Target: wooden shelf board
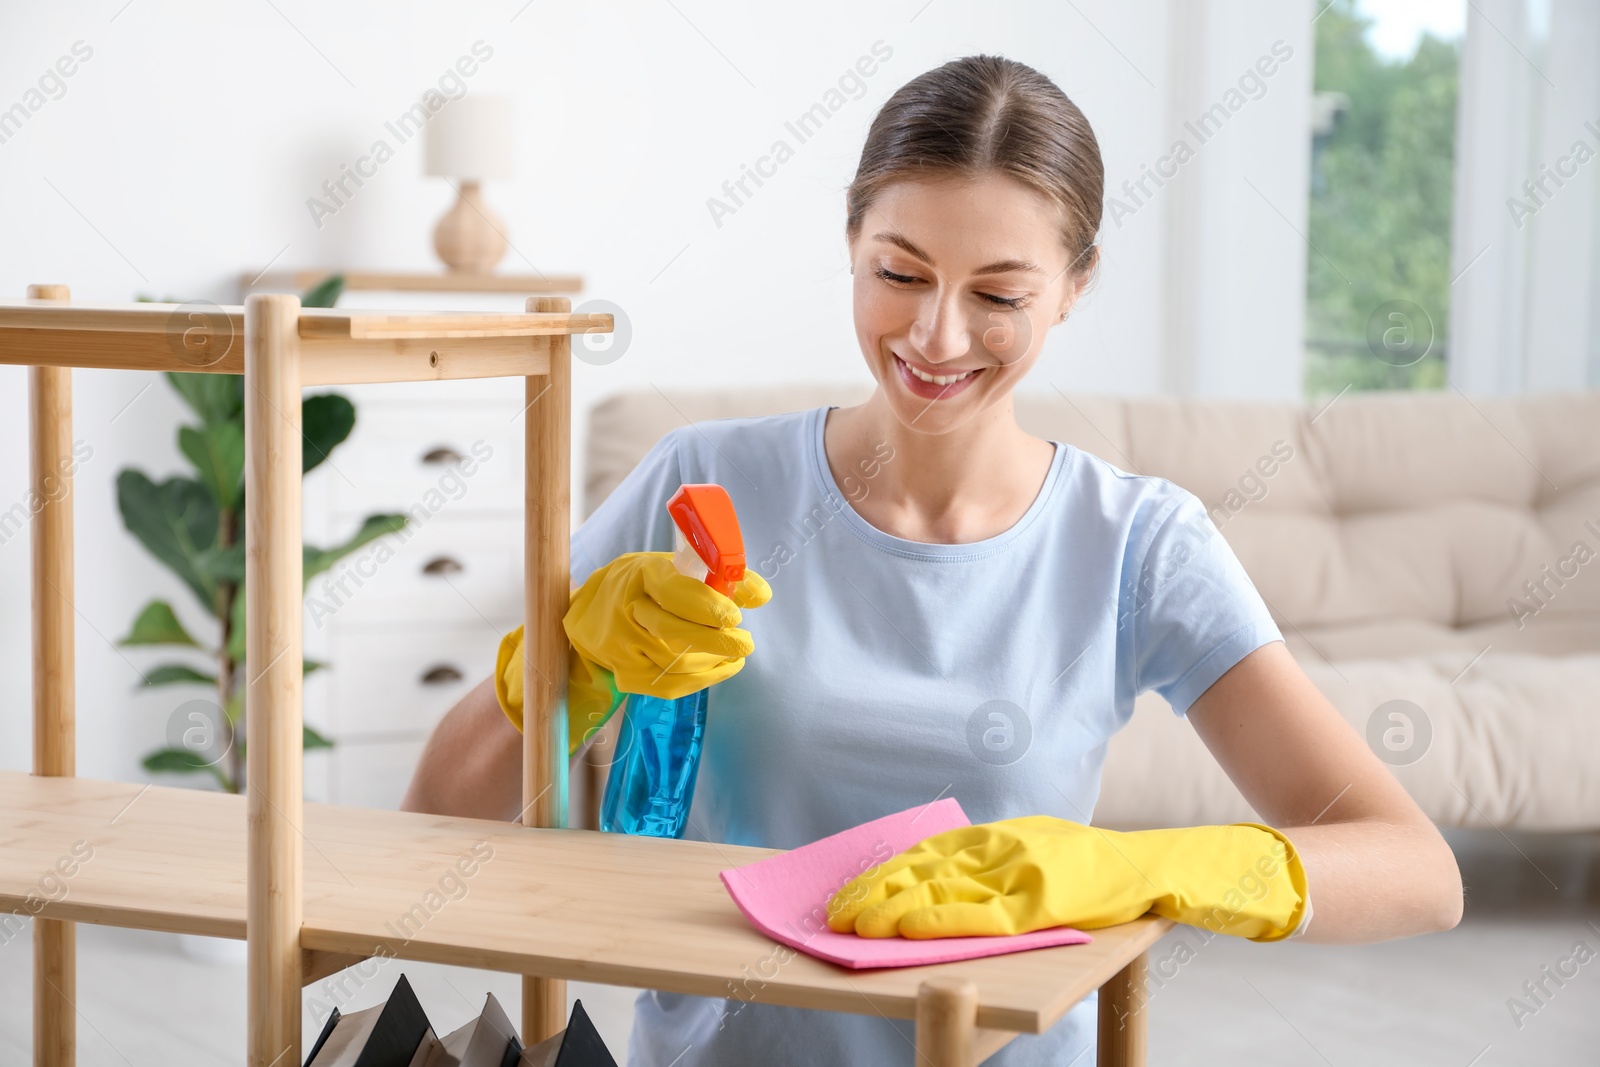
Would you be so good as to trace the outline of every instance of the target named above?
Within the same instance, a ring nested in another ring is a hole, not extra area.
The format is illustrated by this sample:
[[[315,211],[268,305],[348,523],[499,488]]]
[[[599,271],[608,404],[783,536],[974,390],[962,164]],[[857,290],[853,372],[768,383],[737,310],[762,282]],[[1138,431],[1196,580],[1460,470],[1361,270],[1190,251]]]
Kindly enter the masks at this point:
[[[420,381],[549,373],[548,347],[529,342],[544,337],[612,330],[611,314],[405,312],[335,308],[301,310],[300,327],[303,383],[308,386],[362,382]],[[26,301],[0,303],[0,363],[136,370],[243,373],[244,310],[241,306],[137,304],[96,306]]]
[[[935,973],[957,971],[978,985],[980,1028],[1040,1034],[1161,936],[1173,924],[1153,916],[1094,933],[1095,942],[929,967],[853,972],[776,945],[749,925],[727,895],[717,872],[773,854],[767,849],[566,830],[532,829],[509,823],[306,803],[303,828],[305,885],[302,948],[367,956],[377,954],[502,971],[828,1010],[914,1019],[917,986]],[[81,839],[95,852],[36,913],[68,920],[239,938],[245,937],[245,807],[243,798],[199,790],[0,772],[0,909],[36,914],[27,897]],[[483,859],[469,878],[461,875],[456,861],[475,857]]]
[[[245,272],[240,276],[241,291],[271,289],[302,292],[336,273],[344,274],[346,291],[391,291],[464,292],[544,294],[569,294],[581,291],[584,279],[575,275],[397,272],[321,269],[301,269],[291,271]]]
[[[413,339],[424,340],[485,337],[496,338],[558,335],[593,332],[612,332],[613,315],[582,313],[429,313],[303,309],[300,321],[300,337],[305,338],[332,338],[364,340]]]

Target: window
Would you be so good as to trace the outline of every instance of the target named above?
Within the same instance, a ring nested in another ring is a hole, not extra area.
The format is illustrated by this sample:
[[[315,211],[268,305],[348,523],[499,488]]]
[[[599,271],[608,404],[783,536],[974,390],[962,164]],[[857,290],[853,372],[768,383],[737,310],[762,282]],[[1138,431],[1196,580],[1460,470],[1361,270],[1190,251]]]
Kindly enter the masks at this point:
[[[1316,19],[1304,387],[1309,397],[1326,396],[1347,390],[1442,388],[1446,381],[1451,264],[1450,247],[1458,67],[1465,22],[1465,0],[1333,0]]]

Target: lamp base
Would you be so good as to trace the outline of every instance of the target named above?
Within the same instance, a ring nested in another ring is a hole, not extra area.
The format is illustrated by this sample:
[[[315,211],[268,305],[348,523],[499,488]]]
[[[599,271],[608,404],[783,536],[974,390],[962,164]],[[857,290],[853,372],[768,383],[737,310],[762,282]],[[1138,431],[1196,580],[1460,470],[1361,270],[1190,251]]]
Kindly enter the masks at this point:
[[[440,220],[434,232],[434,245],[436,252],[450,272],[483,274],[491,272],[504,256],[508,246],[502,220],[485,205],[478,181],[463,180],[460,184],[458,200]]]

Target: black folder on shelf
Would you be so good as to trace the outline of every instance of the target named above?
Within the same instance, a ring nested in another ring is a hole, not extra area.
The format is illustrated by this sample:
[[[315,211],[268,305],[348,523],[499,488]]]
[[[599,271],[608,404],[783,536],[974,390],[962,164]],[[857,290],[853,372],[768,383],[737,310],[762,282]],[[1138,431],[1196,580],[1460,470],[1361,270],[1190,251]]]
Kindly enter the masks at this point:
[[[520,1067],[617,1067],[616,1063],[579,1001],[575,1001],[567,1028],[521,1053]]]
[[[418,1047],[431,1027],[408,981],[402,973],[397,981],[394,991],[384,1003],[346,1014],[334,1007],[306,1062],[319,1067],[409,1067]]]
[[[618,1067],[583,1008],[576,1002],[567,1028],[531,1049],[524,1049],[512,1023],[492,993],[488,994],[480,1014],[442,1039],[437,1036],[403,973],[389,998],[382,1004],[348,1013],[333,1009],[306,1060],[305,1067]]]

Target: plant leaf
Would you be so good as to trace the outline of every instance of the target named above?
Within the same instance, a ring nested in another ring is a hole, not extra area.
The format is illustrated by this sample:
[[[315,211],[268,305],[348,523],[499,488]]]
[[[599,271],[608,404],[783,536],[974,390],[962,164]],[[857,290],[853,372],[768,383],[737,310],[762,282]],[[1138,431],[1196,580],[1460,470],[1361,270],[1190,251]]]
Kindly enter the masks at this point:
[[[202,683],[215,688],[217,680],[214,676],[205,674],[181,664],[166,664],[155,668],[145,674],[144,686],[152,687],[164,685],[190,683]]]
[[[207,611],[213,610],[214,582],[198,565],[201,554],[215,543],[218,518],[217,504],[205,486],[189,478],[175,477],[158,484],[136,469],[127,468],[119,472],[117,479],[118,504],[125,527],[159,560],[175,573],[195,594]]]
[[[242,589],[245,579],[245,563],[244,546],[241,542],[225,547],[211,547],[198,554],[196,558],[196,569],[214,583],[228,582]]]
[[[187,426],[179,428],[179,448],[196,468],[201,481],[211,492],[220,509],[236,509],[242,502],[245,453],[243,421],[205,423],[199,428]]]
[[[169,382],[201,419],[207,425],[232,421],[242,421],[244,391],[242,375],[219,374],[188,372],[167,372],[166,376]]]
[[[148,771],[154,773],[166,772],[179,773],[207,772],[213,775],[224,790],[229,790],[229,785],[218,766],[201,758],[198,754],[185,749],[166,748],[154,751],[143,758],[142,765]]]
[[[147,771],[189,772],[209,769],[209,764],[197,754],[188,750],[179,748],[168,748],[155,751],[147,755],[141,763]]]
[[[399,514],[377,514],[367,516],[355,534],[344,543],[325,549],[307,545],[303,549],[303,589],[314,577],[327,571],[339,560],[371,542],[405,528],[408,521],[406,516]],[[245,657],[245,627],[244,594],[242,584],[235,599],[233,620],[228,653],[234,660],[242,662]],[[324,665],[307,660],[306,673],[310,672]]]
[[[307,659],[303,661],[303,675],[308,675],[329,666],[324,662]]]
[[[310,727],[303,724],[303,734],[302,745],[304,751],[318,748],[330,748],[334,747],[334,742],[314,730]]]
[[[408,520],[403,514],[374,514],[366,517],[357,532],[346,542],[326,549],[322,549],[307,545],[304,549],[303,570],[303,579],[307,584],[314,576],[328,570],[334,563],[372,541],[404,528]]]
[[[333,308],[342,293],[345,283],[344,275],[336,273],[306,291],[301,297],[301,307],[320,308]]]
[[[117,642],[123,646],[146,645],[181,645],[193,647],[201,647],[177,619],[171,605],[162,600],[152,600],[144,607],[136,618],[128,635]]]
[[[302,403],[302,473],[308,472],[324,461],[337,445],[343,442],[353,430],[356,416],[354,406],[345,396],[334,392],[306,397]]]

